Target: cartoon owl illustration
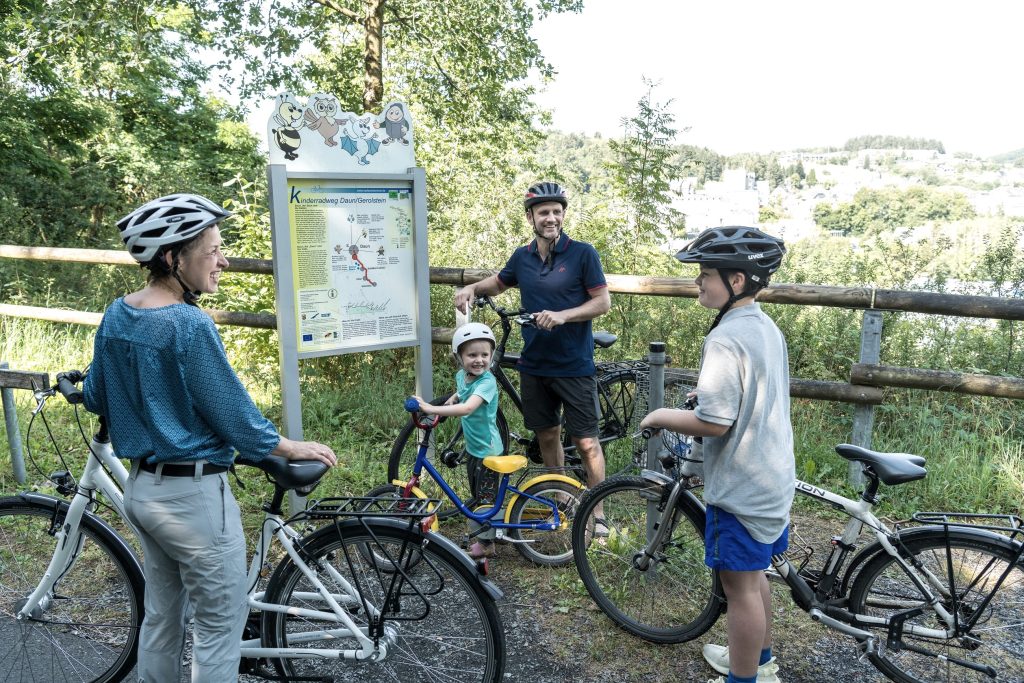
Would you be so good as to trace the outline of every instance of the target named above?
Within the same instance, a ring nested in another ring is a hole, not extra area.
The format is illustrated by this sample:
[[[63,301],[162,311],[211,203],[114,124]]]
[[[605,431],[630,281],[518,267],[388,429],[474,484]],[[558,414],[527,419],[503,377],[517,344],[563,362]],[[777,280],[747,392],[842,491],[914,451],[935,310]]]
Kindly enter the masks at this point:
[[[306,127],[319,132],[324,138],[325,144],[332,147],[337,145],[334,136],[338,133],[340,126],[334,115],[338,109],[337,103],[332,97],[314,95],[307,107],[304,115]]]

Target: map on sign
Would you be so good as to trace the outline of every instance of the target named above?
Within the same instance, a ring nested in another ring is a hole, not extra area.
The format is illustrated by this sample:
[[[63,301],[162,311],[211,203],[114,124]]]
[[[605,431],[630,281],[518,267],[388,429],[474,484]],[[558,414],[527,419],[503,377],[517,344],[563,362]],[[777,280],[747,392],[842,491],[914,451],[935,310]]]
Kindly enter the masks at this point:
[[[416,312],[412,193],[408,186],[385,186],[365,181],[290,179],[289,184],[289,217],[296,288],[296,322],[299,352],[330,351],[382,343],[414,341],[416,337]]]

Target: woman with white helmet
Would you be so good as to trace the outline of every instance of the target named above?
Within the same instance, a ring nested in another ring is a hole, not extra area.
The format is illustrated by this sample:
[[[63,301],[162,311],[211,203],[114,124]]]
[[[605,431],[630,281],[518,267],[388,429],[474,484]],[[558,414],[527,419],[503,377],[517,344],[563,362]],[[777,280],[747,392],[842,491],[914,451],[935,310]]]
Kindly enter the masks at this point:
[[[456,392],[444,405],[436,406],[416,396],[421,412],[449,417],[460,416],[467,451],[471,456],[482,459],[486,457],[503,454],[503,446],[496,424],[498,404],[498,386],[490,368],[496,340],[492,330],[483,323],[468,323],[458,328],[452,337],[452,352],[459,367],[456,376]],[[477,473],[473,494],[478,505],[493,505],[497,491],[499,473],[482,466],[475,468]],[[495,553],[493,540],[483,540],[472,543],[469,550],[474,558],[489,557]]]
[[[202,196],[177,194],[154,199],[117,222],[126,248],[148,273],[146,287],[114,301],[106,311],[95,338],[93,362],[84,384],[86,409],[106,418],[113,447],[119,455],[132,461],[125,493],[126,514],[139,531],[147,583],[138,657],[139,680],[150,683],[181,680],[188,604],[194,607],[192,681],[237,680],[241,637],[247,613],[245,547],[239,510],[225,476],[237,453],[254,462],[273,454],[292,460],[318,460],[332,466],[337,460],[328,445],[284,439],[258,410],[230,366],[214,322],[195,305],[200,294],[217,292],[221,273],[228,266],[218,225],[232,214]]]

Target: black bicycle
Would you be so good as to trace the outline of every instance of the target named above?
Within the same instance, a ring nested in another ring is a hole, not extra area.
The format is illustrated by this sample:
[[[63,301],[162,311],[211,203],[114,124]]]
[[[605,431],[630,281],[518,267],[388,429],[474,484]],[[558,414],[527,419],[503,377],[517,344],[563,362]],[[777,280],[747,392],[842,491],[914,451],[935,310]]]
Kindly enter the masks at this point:
[[[645,386],[650,367],[646,360],[596,362],[599,403],[599,439],[604,450],[607,476],[638,470],[642,467],[646,456],[646,444],[635,437],[636,425],[644,413],[647,392],[638,392],[638,387]],[[466,453],[460,420],[446,420],[430,433],[431,461],[439,468],[447,468],[443,476],[461,498],[472,506],[472,487],[477,461]],[[518,414],[517,422],[521,423],[522,399],[518,389],[504,369],[516,370],[520,355],[506,350],[513,323],[523,326],[533,325],[532,316],[523,309],[511,310],[495,305],[491,297],[479,297],[473,303],[474,308],[490,308],[499,318],[501,330],[491,369],[505,397],[501,402],[507,409],[509,403]],[[420,446],[416,425],[410,422],[402,429],[391,450],[387,471],[388,481],[402,480],[412,469]],[[510,429],[504,410],[499,406],[496,421],[505,455],[513,443],[523,448],[531,461],[539,465],[543,463],[536,437],[523,435]],[[562,439],[566,472],[586,483],[586,477],[572,440],[563,429]],[[608,348],[616,342],[617,336],[605,331],[595,331],[594,336],[595,348]],[[430,498],[443,498],[441,488],[426,475],[419,485]],[[666,382],[666,395],[674,393],[675,384],[683,387],[683,379],[672,379]],[[455,508],[448,507],[438,515],[443,518],[459,513]],[[451,397],[450,393],[432,400],[433,405],[441,405]]]

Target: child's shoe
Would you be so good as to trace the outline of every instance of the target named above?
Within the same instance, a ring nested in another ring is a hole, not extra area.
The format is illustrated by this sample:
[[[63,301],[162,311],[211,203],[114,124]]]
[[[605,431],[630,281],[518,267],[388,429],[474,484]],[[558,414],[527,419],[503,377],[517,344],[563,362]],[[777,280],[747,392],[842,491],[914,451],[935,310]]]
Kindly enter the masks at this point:
[[[472,544],[469,549],[470,556],[474,559],[480,559],[492,557],[496,554],[495,544],[492,542],[479,542],[479,541]]]
[[[705,644],[703,648],[703,656],[712,668],[723,675],[722,680],[729,674],[729,656],[727,647],[713,644]],[[776,658],[772,657],[769,661],[758,667],[758,683],[782,683],[777,674],[779,668],[776,662]]]

